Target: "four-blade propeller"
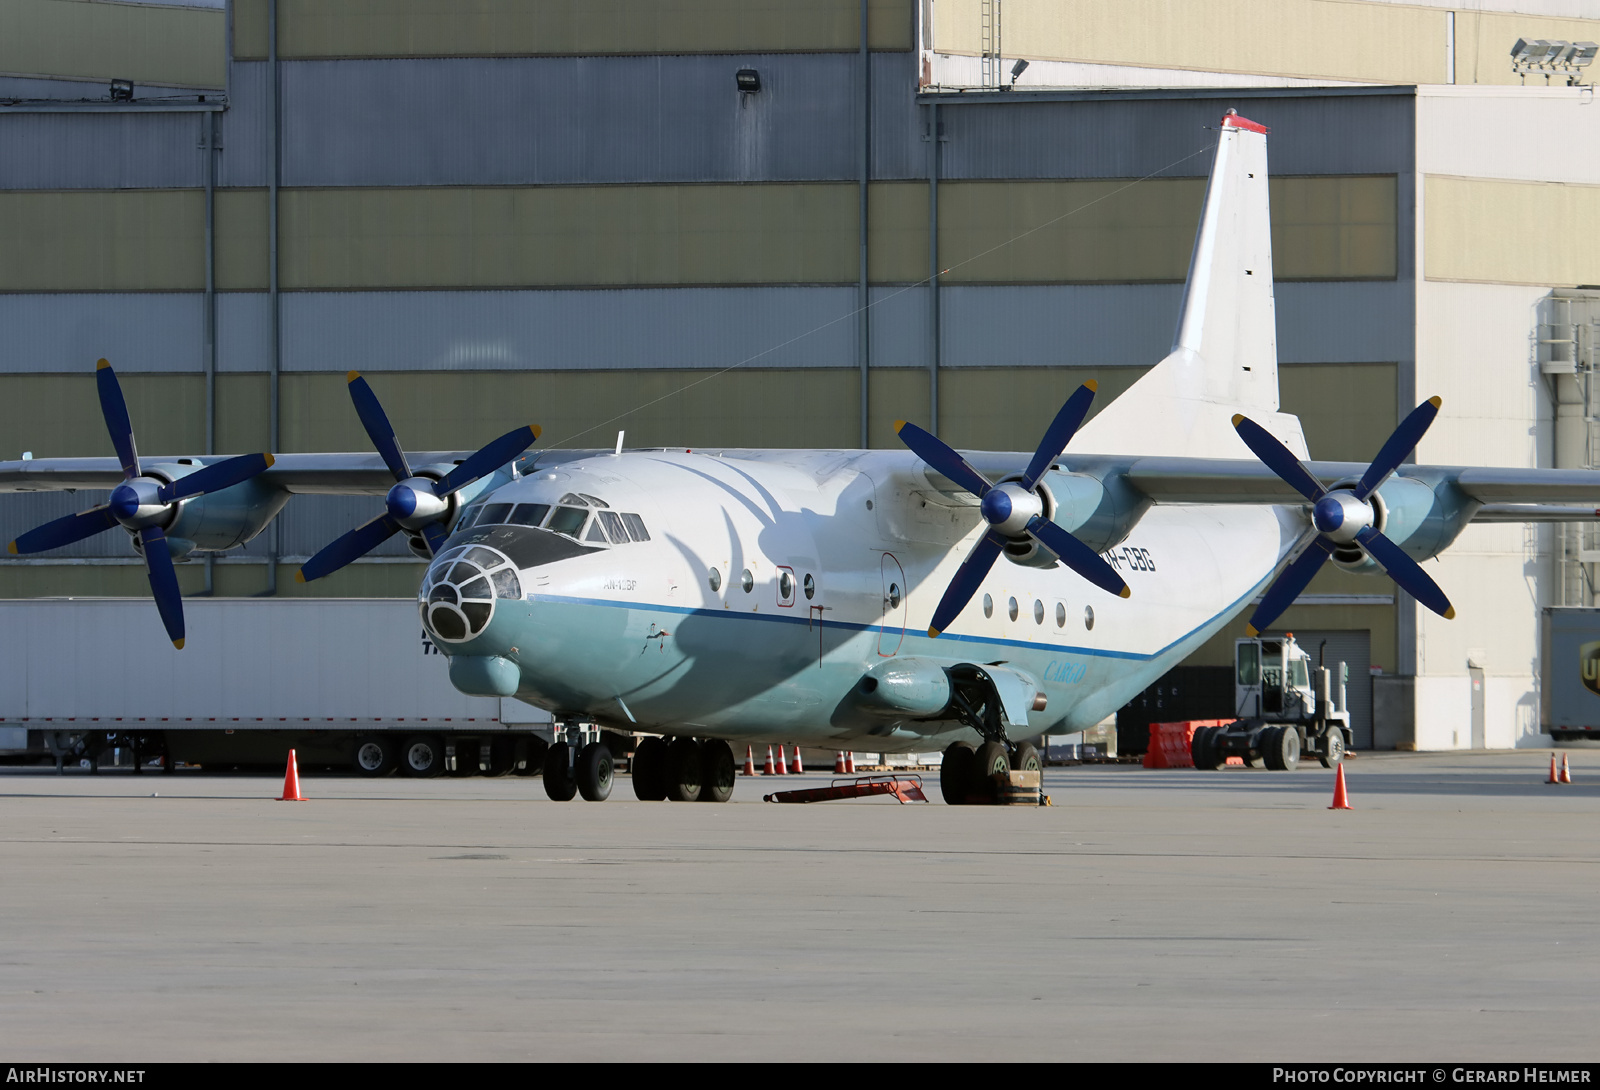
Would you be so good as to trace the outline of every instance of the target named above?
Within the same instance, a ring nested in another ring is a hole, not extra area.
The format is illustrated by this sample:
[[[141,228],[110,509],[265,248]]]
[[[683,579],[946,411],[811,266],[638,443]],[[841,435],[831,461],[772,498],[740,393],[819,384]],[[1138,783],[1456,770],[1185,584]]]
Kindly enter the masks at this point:
[[[164,529],[172,524],[180,501],[240,484],[274,464],[272,454],[247,454],[217,462],[170,482],[142,474],[131,424],[120,385],[107,359],[97,363],[97,384],[102,413],[126,480],[111,492],[107,504],[49,522],[20,536],[8,546],[11,554],[35,553],[68,545],[120,525],[137,538],[144,558],[151,589],[167,633],[176,648],[182,649],[185,639],[181,594]]]
[[[296,574],[299,581],[308,582],[327,575],[361,557],[403,529],[421,535],[431,553],[436,555],[448,536],[445,525],[452,511],[449,496],[515,459],[538,438],[541,429],[532,425],[518,428],[484,446],[438,480],[414,475],[385,412],[367,382],[357,371],[348,372],[348,388],[357,413],[371,441],[397,482],[385,496],[385,513],[338,538],[307,561]]]
[[[1354,543],[1366,551],[1399,586],[1432,611],[1450,620],[1455,612],[1444,593],[1418,563],[1376,528],[1376,513],[1369,498],[1412,451],[1437,415],[1442,401],[1437,395],[1417,407],[1395,430],[1355,486],[1330,490],[1324,487],[1287,448],[1265,430],[1241,414],[1232,418],[1236,432],[1257,457],[1312,504],[1311,526],[1294,549],[1299,553],[1268,589],[1246,628],[1252,637],[1267,628],[1298,597],[1337,547]]]
[[[1056,416],[1021,477],[993,484],[969,465],[954,449],[924,430],[902,420],[896,423],[897,434],[928,466],[977,496],[988,528],[957,571],[933,615],[928,635],[935,638],[956,618],[971,599],[1008,543],[1035,540],[1077,573],[1108,592],[1128,598],[1130,591],[1123,579],[1096,552],[1044,516],[1044,505],[1036,486],[1053,461],[1058,458],[1085,419],[1097,386],[1089,381],[1076,390]]]

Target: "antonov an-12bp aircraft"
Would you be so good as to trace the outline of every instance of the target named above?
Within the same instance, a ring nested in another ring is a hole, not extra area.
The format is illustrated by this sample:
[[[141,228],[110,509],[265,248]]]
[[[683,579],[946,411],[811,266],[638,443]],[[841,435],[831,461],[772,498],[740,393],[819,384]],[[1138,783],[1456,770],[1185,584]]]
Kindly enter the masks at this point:
[[[522,427],[475,453],[406,457],[368,382],[352,372],[349,392],[378,453],[140,460],[114,371],[101,360],[98,391],[118,457],[0,463],[0,490],[112,488],[108,504],[37,528],[10,545],[13,553],[38,553],[117,526],[135,536],[169,637],[181,648],[184,628],[173,558],[238,546],[260,532],[296,492],[383,495],[384,511],[307,561],[300,577],[321,578],[400,532],[430,564],[419,588],[420,623],[448,660],[449,680],[464,693],[518,698],[553,712],[559,729],[543,770],[551,798],[606,798],[612,763],[596,724],[645,734],[632,768],[639,798],[726,801],[735,783],[734,745],[779,743],[891,752],[945,750],[941,782],[947,802],[970,799],[995,771],[1039,766],[1027,737],[1082,730],[1105,718],[1261,597],[1249,624],[1264,630],[1328,562],[1350,571],[1384,573],[1433,612],[1454,615],[1446,595],[1416,562],[1439,554],[1474,520],[1593,518],[1600,472],[1404,465],[1441,405],[1429,399],[1405,419],[1369,465],[1310,461],[1298,419],[1279,412],[1265,128],[1230,111],[1223,119],[1172,352],[1086,425],[1093,385],[1076,390],[1033,453],[959,453],[912,424],[898,429],[907,450],[647,450],[526,452],[538,431]]]

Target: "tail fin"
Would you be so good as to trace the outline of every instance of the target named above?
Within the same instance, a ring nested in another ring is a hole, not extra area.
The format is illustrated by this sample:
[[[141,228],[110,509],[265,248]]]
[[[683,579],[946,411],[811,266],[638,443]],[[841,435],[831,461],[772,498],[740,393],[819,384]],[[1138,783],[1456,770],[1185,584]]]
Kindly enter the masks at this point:
[[[1174,345],[1168,356],[1084,427],[1073,444],[1075,451],[1208,457],[1251,457],[1230,423],[1234,413],[1246,413],[1303,458],[1307,455],[1298,419],[1279,413],[1266,144],[1266,128],[1229,110],[1223,120],[1187,280]]]

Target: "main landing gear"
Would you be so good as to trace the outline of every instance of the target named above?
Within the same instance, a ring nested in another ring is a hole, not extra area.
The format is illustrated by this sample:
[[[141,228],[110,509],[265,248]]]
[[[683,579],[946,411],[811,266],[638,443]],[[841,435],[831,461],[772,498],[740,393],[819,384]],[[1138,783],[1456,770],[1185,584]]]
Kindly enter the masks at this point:
[[[990,804],[999,801],[999,793],[1008,773],[1014,771],[1041,772],[1043,763],[1035,747],[1028,743],[1009,745],[1001,740],[988,740],[975,749],[965,742],[952,743],[944,752],[940,770],[940,788],[944,801],[949,805]]]
[[[731,798],[736,778],[736,766],[731,747],[723,740],[699,740],[683,737],[667,739],[651,737],[640,742],[633,759],[632,776],[635,796],[642,801],[725,802]]]

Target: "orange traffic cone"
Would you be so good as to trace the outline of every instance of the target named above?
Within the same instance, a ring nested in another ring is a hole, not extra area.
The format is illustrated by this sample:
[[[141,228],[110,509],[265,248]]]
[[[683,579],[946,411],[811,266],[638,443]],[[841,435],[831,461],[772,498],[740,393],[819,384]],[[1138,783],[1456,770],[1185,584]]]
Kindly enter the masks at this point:
[[[291,749],[288,755],[285,781],[282,796],[276,801],[306,801],[300,793],[295,750]]]
[[[843,751],[837,751],[834,766],[834,775],[840,775],[846,774],[845,756]]]
[[[1348,810],[1353,809],[1349,803],[1347,793],[1344,769],[1342,762],[1338,767],[1332,804],[1328,809],[1333,810]]]
[[[777,774],[775,767],[772,747],[769,745],[767,757],[762,771],[762,775],[769,776]]]
[[[1571,776],[1568,758],[1568,754],[1563,753],[1561,763],[1560,782],[1564,784],[1570,784],[1573,782]]]
[[[786,760],[785,747],[780,744],[777,749],[777,763],[775,771],[775,775],[788,775],[788,770]]]
[[[794,751],[794,757],[792,770],[793,774],[804,774],[804,769],[799,746],[795,744]]]
[[[847,751],[845,758],[845,774],[852,775],[856,774],[856,770],[853,751]]]
[[[1550,760],[1549,775],[1546,784],[1556,784],[1561,783],[1558,772],[1556,755],[1552,749]]]
[[[753,750],[751,746],[747,745],[747,753],[746,760],[744,764],[743,775],[748,776],[754,776],[756,773],[753,762]]]

